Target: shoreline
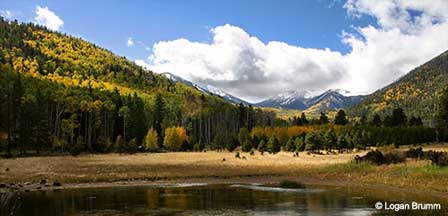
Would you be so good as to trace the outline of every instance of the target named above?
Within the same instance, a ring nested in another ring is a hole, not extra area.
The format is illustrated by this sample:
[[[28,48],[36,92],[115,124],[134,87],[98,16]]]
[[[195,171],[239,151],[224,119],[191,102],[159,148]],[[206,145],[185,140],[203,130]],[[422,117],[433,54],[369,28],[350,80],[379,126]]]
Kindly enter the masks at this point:
[[[411,201],[427,201],[432,200],[441,201],[445,201],[444,204],[448,204],[448,193],[438,191],[418,189],[409,190],[409,188],[395,186],[378,183],[357,182],[346,180],[341,180],[325,179],[313,177],[273,175],[261,175],[259,176],[245,176],[223,177],[196,177],[166,178],[162,180],[153,180],[155,181],[142,180],[103,182],[67,183],[60,186],[43,186],[39,183],[33,183],[28,185],[24,185],[21,189],[12,191],[21,192],[54,191],[76,189],[103,189],[119,187],[190,187],[216,185],[230,185],[235,184],[256,185],[275,186],[281,181],[285,180],[296,181],[304,184],[308,187],[313,188],[326,189],[338,191],[349,191],[353,193],[357,193],[361,196],[365,196],[376,197],[380,200],[387,199],[388,194],[399,195],[407,199],[411,197],[415,199]],[[36,186],[42,186],[40,189],[36,189]],[[3,187],[3,191],[7,191]]]

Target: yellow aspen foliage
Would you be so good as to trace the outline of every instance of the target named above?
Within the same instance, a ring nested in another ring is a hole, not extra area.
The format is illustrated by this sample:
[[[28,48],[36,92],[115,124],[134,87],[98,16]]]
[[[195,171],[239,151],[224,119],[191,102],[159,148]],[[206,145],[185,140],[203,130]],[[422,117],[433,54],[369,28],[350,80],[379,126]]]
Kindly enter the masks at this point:
[[[158,136],[157,131],[152,128],[150,128],[147,133],[144,140],[145,147],[149,150],[152,151],[156,150],[158,147]]]

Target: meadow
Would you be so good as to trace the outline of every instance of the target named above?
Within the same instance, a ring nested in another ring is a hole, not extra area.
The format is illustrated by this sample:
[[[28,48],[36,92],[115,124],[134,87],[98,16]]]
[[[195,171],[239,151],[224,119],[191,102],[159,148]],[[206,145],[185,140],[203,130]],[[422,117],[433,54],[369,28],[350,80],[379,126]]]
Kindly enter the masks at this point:
[[[143,184],[162,182],[195,182],[218,183],[234,182],[267,183],[275,183],[283,179],[291,179],[308,184],[335,185],[342,186],[351,185],[379,187],[383,186],[406,190],[410,187],[416,192],[422,191],[447,196],[448,190],[448,168],[432,165],[430,161],[409,159],[404,163],[377,166],[369,163],[357,163],[353,162],[354,155],[363,155],[368,151],[358,151],[349,153],[331,154],[309,154],[300,151],[299,157],[294,157],[292,153],[286,152],[280,152],[274,155],[266,153],[262,155],[257,151],[252,155],[248,153],[240,153],[240,158],[235,158],[235,152],[224,152],[208,151],[204,152],[139,153],[131,155],[125,154],[84,154],[76,157],[68,156],[31,157],[11,159],[0,159],[0,183],[13,183],[34,186],[44,179],[48,182],[61,182],[66,188],[82,184],[86,185],[113,184],[120,182]],[[448,146],[441,144],[424,145],[424,150],[448,151]],[[410,147],[402,146],[398,151],[405,151]]]

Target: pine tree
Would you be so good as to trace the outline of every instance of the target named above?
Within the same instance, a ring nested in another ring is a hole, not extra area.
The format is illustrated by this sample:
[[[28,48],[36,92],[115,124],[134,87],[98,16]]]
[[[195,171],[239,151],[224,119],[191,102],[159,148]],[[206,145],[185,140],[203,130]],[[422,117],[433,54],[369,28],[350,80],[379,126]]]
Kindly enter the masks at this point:
[[[382,121],[380,116],[376,113],[375,114],[373,117],[372,122],[371,120],[371,125],[378,127],[382,125]]]
[[[269,153],[274,154],[278,153],[281,150],[281,146],[275,136],[271,136],[267,143],[267,149]]]
[[[159,147],[162,142],[163,142],[162,133],[162,125],[165,113],[165,103],[163,99],[161,94],[157,94],[156,97],[155,101],[155,105],[153,115],[154,115],[153,120],[153,127],[156,131],[158,136],[158,139]]]
[[[310,122],[307,120],[307,118],[304,112],[302,112],[301,115],[301,117],[300,117],[302,125],[306,125]]]
[[[398,108],[394,109],[392,114],[391,121],[391,126],[402,126],[406,125],[407,121],[407,118],[402,108]]]
[[[334,123],[337,125],[346,125],[348,123],[345,112],[343,111],[345,110],[340,109],[337,113],[335,117]]]
[[[438,117],[439,121],[438,126],[441,128],[448,128],[448,88],[446,88],[443,93],[440,99],[440,105]]]
[[[325,113],[321,112],[320,114],[319,123],[321,124],[325,124],[329,123],[329,120]]]

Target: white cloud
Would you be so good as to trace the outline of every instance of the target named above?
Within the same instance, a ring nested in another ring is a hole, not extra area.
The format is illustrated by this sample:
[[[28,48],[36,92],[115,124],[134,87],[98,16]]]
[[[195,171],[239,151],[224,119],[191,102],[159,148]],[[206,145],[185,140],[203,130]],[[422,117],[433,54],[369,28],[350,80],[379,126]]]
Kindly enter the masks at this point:
[[[127,46],[130,47],[134,46],[135,42],[134,42],[133,38],[129,37],[127,40]]]
[[[371,26],[354,27],[358,34],[353,34],[342,31],[342,42],[353,48],[349,53],[345,54],[327,49],[313,49],[290,45],[279,41],[272,41],[264,43],[241,28],[229,24],[212,28],[213,41],[209,43],[195,42],[183,38],[171,41],[161,41],[153,45],[153,53],[149,58],[149,63],[139,60],[148,68],[157,72],[171,72],[190,80],[212,84],[228,92],[252,101],[259,100],[289,90],[308,90],[321,91],[331,88],[344,88],[353,93],[369,93],[395,80],[410,70],[442,52],[448,48],[448,2],[443,0],[435,1],[403,0],[389,1],[349,0],[344,6],[350,15],[357,16],[369,15],[377,18],[377,27]]]
[[[48,9],[48,7],[44,7],[36,6],[35,12],[36,14],[36,18],[35,16],[34,20],[37,24],[45,26],[50,29],[54,31],[56,31],[60,29],[64,24],[63,20],[57,16],[54,12]]]
[[[9,20],[10,19],[12,18],[12,13],[8,10],[0,10],[0,16],[4,17],[4,18]]]

